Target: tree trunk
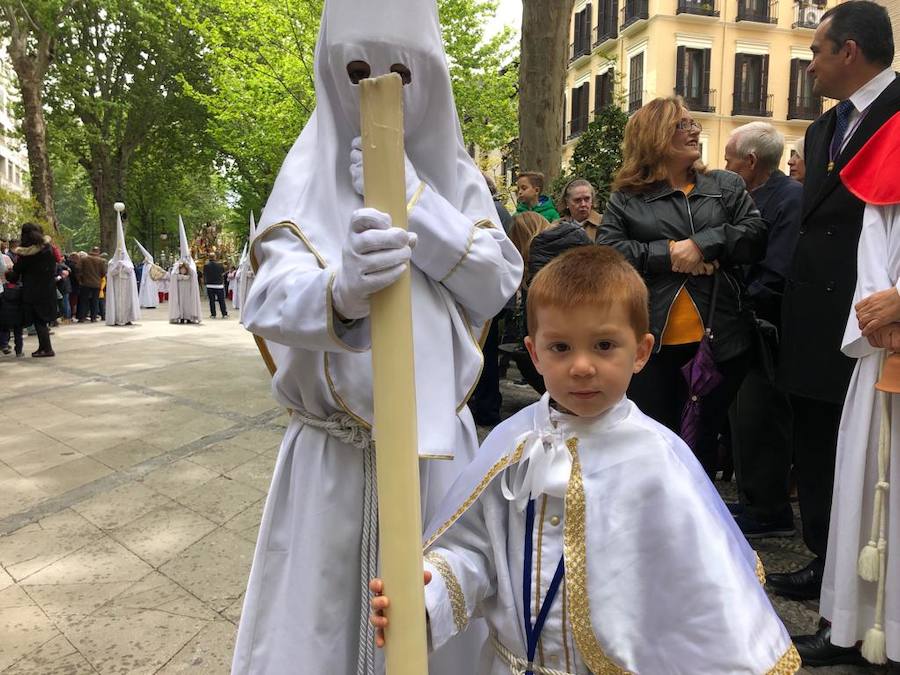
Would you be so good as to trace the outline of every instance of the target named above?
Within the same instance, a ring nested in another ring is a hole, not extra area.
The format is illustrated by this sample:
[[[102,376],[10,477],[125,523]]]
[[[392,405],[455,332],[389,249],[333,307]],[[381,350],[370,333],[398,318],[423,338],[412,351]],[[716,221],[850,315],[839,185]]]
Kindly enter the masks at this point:
[[[519,73],[519,132],[520,168],[524,171],[539,171],[545,174],[548,186],[561,170],[563,129],[564,125],[564,96],[571,15],[575,0],[523,0],[521,51]]]
[[[42,86],[46,65],[49,61],[49,49],[44,41],[39,42],[38,47],[39,52],[47,48],[47,54],[39,53],[33,57],[27,54],[25,40],[13,38],[9,43],[8,50],[18,81],[25,113],[23,128],[28,155],[32,195],[43,208],[45,215],[55,234],[59,235],[59,227],[54,205],[52,172],[50,164],[47,139],[47,129],[43,113]]]
[[[124,171],[102,146],[93,146],[91,150],[91,162],[81,162],[87,170],[91,178],[91,186],[95,202],[98,208],[100,224],[100,240],[99,245],[102,251],[112,255],[116,246],[116,214],[113,205],[124,192]]]

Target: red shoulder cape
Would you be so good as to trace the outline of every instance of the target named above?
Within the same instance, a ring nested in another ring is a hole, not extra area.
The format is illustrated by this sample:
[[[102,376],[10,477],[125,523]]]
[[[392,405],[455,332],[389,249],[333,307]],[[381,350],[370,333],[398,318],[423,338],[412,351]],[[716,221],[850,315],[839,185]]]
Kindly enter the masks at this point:
[[[880,206],[900,203],[900,111],[891,117],[865,144],[840,172],[840,178],[850,192],[867,203]]]

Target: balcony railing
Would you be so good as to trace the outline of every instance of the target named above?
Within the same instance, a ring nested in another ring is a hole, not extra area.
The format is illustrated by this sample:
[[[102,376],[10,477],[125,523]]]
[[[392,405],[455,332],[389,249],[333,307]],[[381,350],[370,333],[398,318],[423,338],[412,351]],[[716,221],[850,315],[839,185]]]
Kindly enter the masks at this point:
[[[818,118],[823,112],[823,102],[821,97],[815,96],[802,96],[789,99],[787,119],[814,120]]]
[[[717,17],[721,15],[718,7],[718,0],[678,0],[676,14],[688,14],[704,16]]]
[[[794,3],[794,21],[791,28],[803,28],[816,29],[825,10],[823,6],[813,2],[800,1]]]
[[[593,46],[595,47],[608,40],[615,39],[618,37],[618,32],[614,17],[610,17],[607,21],[601,15],[599,24],[592,29],[593,39]]]
[[[674,90],[675,95],[682,97],[689,110],[693,112],[715,112],[717,105],[717,90],[711,90],[703,92],[698,96],[690,96],[676,87]]]
[[[743,115],[763,117],[772,117],[773,94],[768,94],[761,98],[754,98],[744,97],[740,91],[736,91],[733,95],[733,106],[732,115]]]
[[[578,41],[580,42],[570,43],[569,48],[569,62],[572,63],[583,56],[590,55],[590,45],[589,41]]]
[[[743,0],[738,0],[738,8],[736,20],[763,23],[777,24],[778,18],[778,4],[777,0]]]
[[[649,18],[648,9],[649,0],[625,0],[621,10],[621,30],[640,20],[645,20]]]

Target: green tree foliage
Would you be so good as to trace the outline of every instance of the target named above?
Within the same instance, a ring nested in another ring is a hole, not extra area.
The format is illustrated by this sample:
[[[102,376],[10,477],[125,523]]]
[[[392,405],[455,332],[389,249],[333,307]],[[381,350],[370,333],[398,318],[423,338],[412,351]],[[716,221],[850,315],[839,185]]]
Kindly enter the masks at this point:
[[[31,221],[40,225],[46,229],[50,226],[44,215],[44,209],[33,199],[0,187],[0,238],[8,240],[10,238],[18,238],[23,223]]]
[[[576,177],[586,179],[594,186],[597,196],[594,208],[602,212],[610,194],[610,186],[622,162],[622,145],[624,138],[624,130],[629,116],[617,105],[609,105],[599,112],[579,138],[570,161],[564,172],[553,181],[552,190],[558,204],[562,206],[562,192],[565,185]]]

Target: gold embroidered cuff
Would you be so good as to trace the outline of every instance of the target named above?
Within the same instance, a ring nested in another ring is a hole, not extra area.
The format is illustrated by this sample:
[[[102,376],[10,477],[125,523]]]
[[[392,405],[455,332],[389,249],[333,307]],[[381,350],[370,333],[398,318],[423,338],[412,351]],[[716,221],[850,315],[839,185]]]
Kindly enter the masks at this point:
[[[766,675],[793,675],[801,668],[801,657],[792,643],[787,651],[783,654],[773,668],[767,671]]]
[[[420,184],[407,205],[407,215],[411,212],[416,205],[420,199],[423,193],[426,186],[425,181],[420,181]]]
[[[765,586],[766,582],[766,574],[764,566],[758,554],[756,554],[756,575],[761,585]]]
[[[436,568],[443,580],[450,598],[452,613],[457,632],[462,632],[468,625],[468,615],[464,595],[460,584],[451,567],[445,558],[436,552],[430,552],[424,556],[424,560]]]
[[[443,283],[453,275],[462,264],[468,256],[471,250],[478,227],[474,224],[473,224],[462,256],[446,275],[441,279],[439,283]]]
[[[328,282],[326,292],[326,314],[327,328],[329,335],[334,342],[341,346],[341,348],[349,352],[360,353],[367,351],[369,349],[358,348],[349,344],[338,335],[335,329],[334,323],[336,311],[333,305],[333,286],[336,276],[332,274]]]

